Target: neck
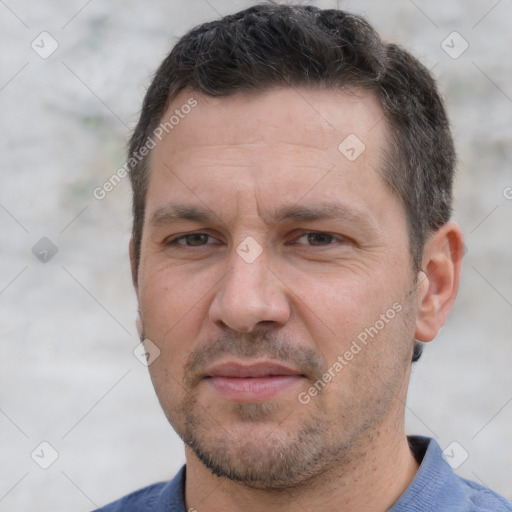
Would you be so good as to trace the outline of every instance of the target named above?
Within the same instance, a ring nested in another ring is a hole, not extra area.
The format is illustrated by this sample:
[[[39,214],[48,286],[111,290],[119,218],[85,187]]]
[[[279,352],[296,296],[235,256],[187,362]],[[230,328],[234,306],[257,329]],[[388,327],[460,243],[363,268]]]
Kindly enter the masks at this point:
[[[402,421],[400,425],[393,421],[386,425],[381,424],[378,430],[365,438],[364,445],[354,449],[353,455],[347,465],[340,464],[325,470],[322,474],[298,487],[278,491],[250,488],[243,484],[214,476],[188,448],[186,448],[187,470],[185,492],[187,510],[194,509],[200,512],[221,512],[241,510],[249,512],[296,512],[298,502],[304,510],[342,511],[346,512],[363,510],[384,511],[391,507],[408,486],[416,474],[418,465],[409,448]]]

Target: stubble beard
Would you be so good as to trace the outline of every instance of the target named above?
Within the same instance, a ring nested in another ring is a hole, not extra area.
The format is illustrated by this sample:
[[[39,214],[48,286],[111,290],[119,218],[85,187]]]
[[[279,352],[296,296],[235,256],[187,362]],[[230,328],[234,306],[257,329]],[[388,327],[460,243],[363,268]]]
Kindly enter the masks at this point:
[[[287,421],[293,416],[293,412],[277,425],[274,419],[276,404],[269,403],[257,404],[233,404],[231,415],[239,419],[237,428],[231,431],[201,413],[202,407],[193,400],[182,404],[179,413],[184,420],[183,427],[173,425],[179,435],[204,465],[214,474],[255,489],[278,490],[294,488],[317,476],[330,458],[333,464],[336,458],[331,450],[326,450],[325,438],[330,428],[319,416],[310,416],[293,428],[287,428]],[[244,435],[244,425],[247,425],[247,431]]]
[[[171,405],[166,397],[158,395],[162,406],[171,425],[196,456],[213,474],[242,484],[250,488],[280,491],[308,484],[311,489],[331,469],[350,472],[373,443],[379,432],[379,428],[396,401],[401,382],[399,373],[394,373],[387,383],[387,391],[376,390],[365,395],[338,390],[335,411],[325,406],[322,392],[308,404],[288,404],[289,411],[283,411],[283,406],[273,401],[249,404],[235,403],[223,412],[233,419],[235,427],[231,430],[225,425],[226,415],[215,417],[205,405],[200,403],[197,397],[197,382],[192,378],[179,387],[186,390],[178,403]],[[266,355],[285,361],[294,361],[298,367],[309,369],[310,384],[325,371],[325,361],[319,359],[317,353],[288,352],[288,345],[266,336],[258,337],[258,343],[248,345],[233,339],[217,340],[206,350],[202,347],[196,358],[190,357],[185,368],[185,375],[196,375],[204,362],[223,354],[215,347],[223,347],[222,352],[246,356]],[[355,389],[364,382],[357,379],[351,384]],[[357,367],[350,370],[357,374]]]
[[[292,345],[265,333],[259,333],[251,343],[237,336],[227,335],[190,354],[184,370],[185,378],[178,392],[184,391],[179,402],[172,405],[166,396],[158,393],[159,386],[155,385],[163,409],[173,428],[195,455],[214,474],[256,489],[279,490],[296,487],[316,476],[329,462],[338,463],[343,456],[326,446],[326,437],[332,436],[333,424],[325,419],[327,415],[320,397],[313,403],[304,406],[295,397],[285,403],[270,400],[262,403],[227,403],[222,406],[222,411],[214,412],[198,400],[199,375],[206,365],[226,354],[250,358],[261,356],[292,363],[306,375],[309,382],[315,382],[325,372],[326,362],[316,351],[296,348]],[[226,418],[231,418],[233,428],[226,424]]]
[[[283,414],[282,407],[272,402],[257,404],[233,404],[230,410],[230,416],[235,418],[236,429],[231,430],[222,423],[223,418],[213,418],[195,398],[185,400],[167,417],[178,434],[196,456],[213,474],[242,484],[249,488],[279,491],[307,486],[311,489],[323,480],[325,475],[332,470],[349,472],[356,465],[361,454],[365,453],[374,440],[374,434],[382,418],[382,410],[375,410],[373,414],[363,419],[358,414],[358,397],[343,396],[339,397],[343,404],[342,410],[330,415],[323,406],[321,396],[315,397],[315,401],[305,405],[297,403],[296,409]],[[276,422],[276,416],[284,419]]]

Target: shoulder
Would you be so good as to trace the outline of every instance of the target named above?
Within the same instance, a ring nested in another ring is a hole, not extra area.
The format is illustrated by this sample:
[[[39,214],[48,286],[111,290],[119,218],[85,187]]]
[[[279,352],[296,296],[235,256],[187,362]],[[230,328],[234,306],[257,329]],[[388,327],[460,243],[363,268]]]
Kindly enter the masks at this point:
[[[417,436],[410,436],[408,440],[412,452],[420,464],[418,472],[408,488],[391,508],[389,512],[416,512],[420,510],[442,512],[512,512],[512,502],[508,500],[491,490],[475,482],[462,478],[455,474],[437,442],[433,439]]]
[[[123,497],[103,507],[99,508],[96,512],[137,512],[159,510],[154,508],[153,504],[158,498],[163,488],[167,484],[163,483],[158,483],[138,490]]]
[[[493,491],[475,482],[460,478],[461,482],[465,485],[468,490],[468,501],[471,505],[467,510],[471,512],[512,512],[512,502]]]
[[[165,511],[180,512],[184,511],[184,496],[183,489],[184,485],[185,465],[176,475],[173,479],[168,482],[157,483],[143,488],[129,494],[115,501],[96,510],[95,512],[161,512]]]

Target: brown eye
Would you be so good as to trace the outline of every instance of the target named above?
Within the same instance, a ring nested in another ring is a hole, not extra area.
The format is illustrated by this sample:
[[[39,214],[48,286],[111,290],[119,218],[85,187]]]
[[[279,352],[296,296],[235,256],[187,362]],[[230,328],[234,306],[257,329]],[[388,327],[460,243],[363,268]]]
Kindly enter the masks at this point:
[[[300,244],[307,245],[316,246],[314,247],[320,246],[324,246],[331,245],[335,238],[333,235],[327,233],[317,232],[310,232],[304,234],[296,240]],[[304,244],[299,240],[304,240],[303,239],[307,242]]]
[[[197,247],[205,245],[210,237],[210,235],[203,233],[193,233],[191,234],[183,235],[169,241],[169,244],[182,245],[193,247]]]

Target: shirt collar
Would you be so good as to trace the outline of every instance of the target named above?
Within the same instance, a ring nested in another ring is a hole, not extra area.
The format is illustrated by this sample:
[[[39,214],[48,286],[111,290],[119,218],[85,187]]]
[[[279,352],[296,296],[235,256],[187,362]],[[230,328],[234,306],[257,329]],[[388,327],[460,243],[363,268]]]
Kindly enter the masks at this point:
[[[389,510],[387,512],[411,512],[420,510],[425,512],[445,510],[445,497],[450,495],[453,500],[455,492],[460,491],[460,481],[444,458],[439,444],[433,439],[421,436],[408,436],[409,447],[420,465],[416,474],[409,486]],[[417,507],[421,504],[421,508]]]

